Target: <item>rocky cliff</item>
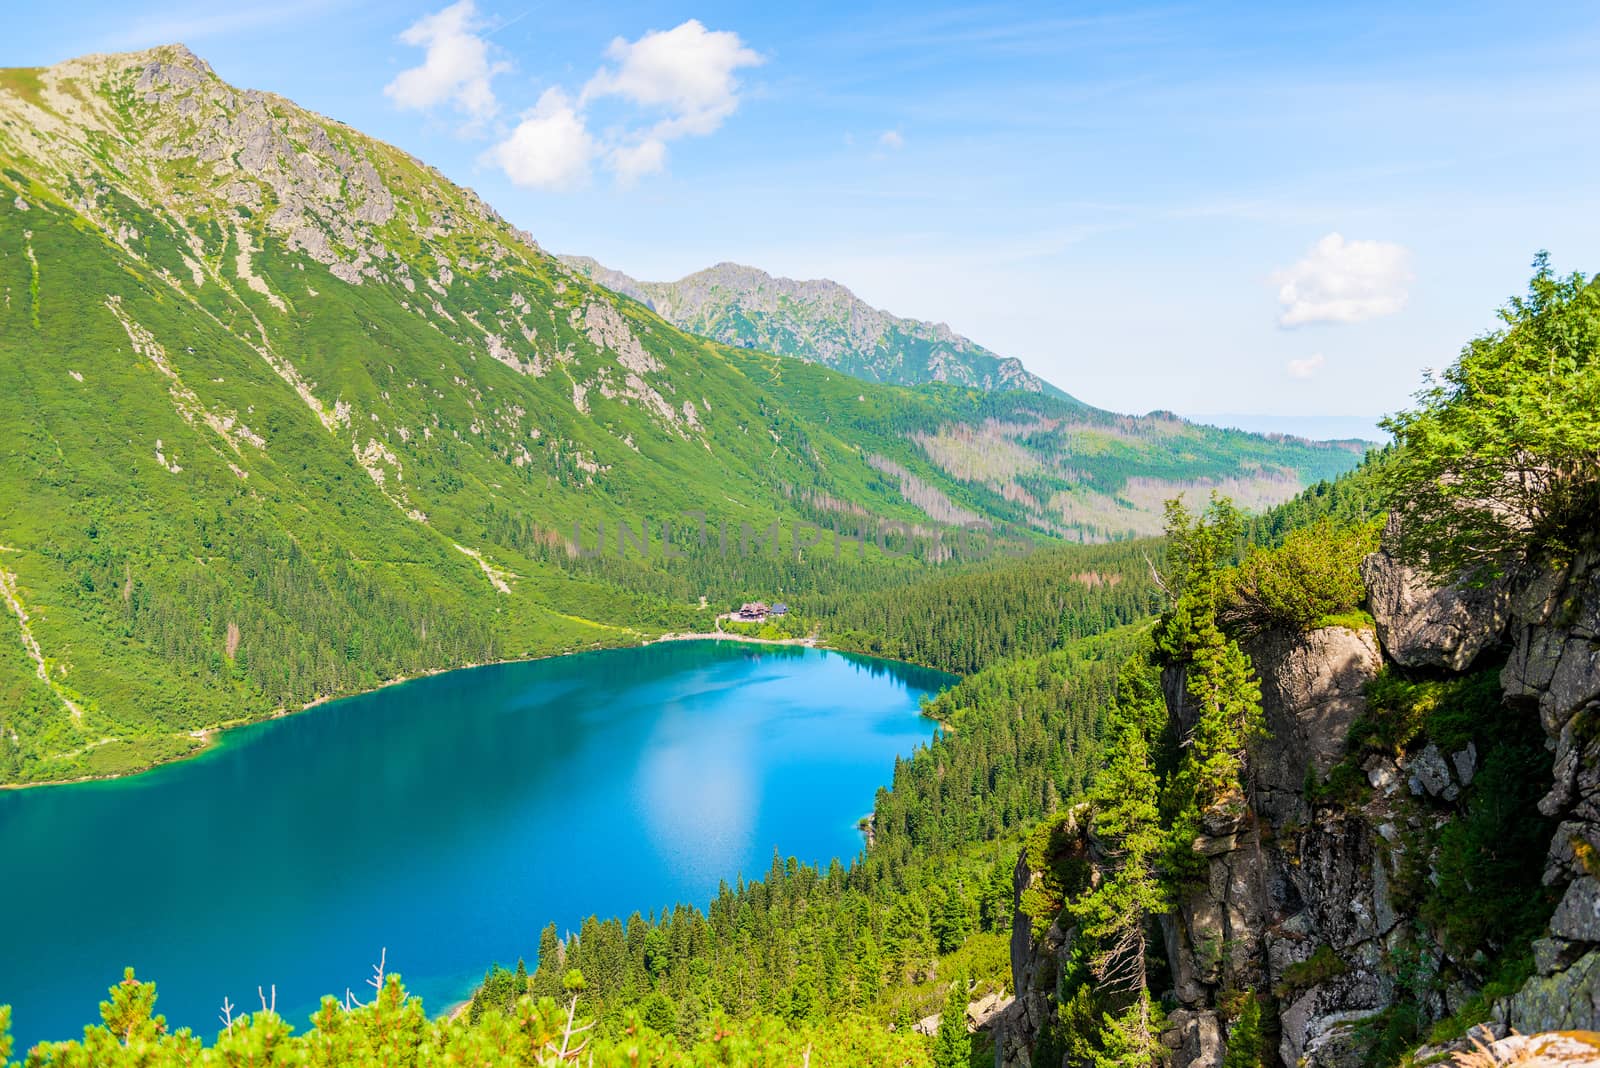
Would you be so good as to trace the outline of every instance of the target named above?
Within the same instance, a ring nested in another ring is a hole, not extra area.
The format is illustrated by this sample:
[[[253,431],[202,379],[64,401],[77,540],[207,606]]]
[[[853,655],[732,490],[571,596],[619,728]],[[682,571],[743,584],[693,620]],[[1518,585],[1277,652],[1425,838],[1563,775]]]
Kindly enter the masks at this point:
[[[1214,1068],[1222,1063],[1241,992],[1253,990],[1268,1008],[1268,1064],[1339,1067],[1389,1062],[1432,1037],[1424,1056],[1462,1047],[1467,1027],[1482,1023],[1495,1033],[1600,1029],[1600,612],[1600,554],[1543,564],[1510,581],[1440,587],[1392,555],[1393,528],[1361,568],[1374,627],[1263,632],[1244,643],[1259,676],[1268,735],[1250,753],[1248,800],[1208,810],[1192,849],[1205,858],[1202,877],[1185,886],[1159,923],[1169,976],[1152,980],[1168,1011],[1163,1041],[1172,1068]],[[1012,962],[1018,1000],[998,1029],[997,1065],[1033,1065],[1074,936],[1059,920],[1038,936],[1034,919],[1019,912]],[[1181,680],[1168,676],[1169,716],[1182,737],[1186,718]],[[1023,862],[1017,873],[1018,900],[1039,875]]]

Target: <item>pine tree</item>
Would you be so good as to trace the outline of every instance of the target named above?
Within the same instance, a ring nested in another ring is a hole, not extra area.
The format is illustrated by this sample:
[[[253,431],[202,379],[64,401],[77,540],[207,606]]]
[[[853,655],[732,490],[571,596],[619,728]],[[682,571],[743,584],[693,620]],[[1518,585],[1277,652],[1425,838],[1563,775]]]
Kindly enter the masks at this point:
[[[1263,1068],[1263,1040],[1260,1005],[1254,991],[1249,991],[1238,1017],[1230,1028],[1222,1068]]]
[[[1153,1022],[1154,1010],[1147,991],[1141,991],[1133,1003],[1120,1014],[1105,1014],[1101,1034],[1102,1048],[1094,1056],[1094,1068],[1151,1068],[1157,1061],[1162,1049],[1157,1034],[1159,1029]],[[1224,1068],[1233,1068],[1225,1064]]]
[[[968,1006],[966,981],[958,976],[950,982],[934,1045],[933,1068],[968,1068],[971,1055],[971,1038],[967,1029],[966,1011]]]
[[[1105,1047],[1114,1064],[1130,1064],[1147,1054],[1155,1040],[1146,977],[1147,933],[1150,916],[1167,909],[1167,893],[1156,865],[1168,846],[1157,803],[1158,785],[1143,727],[1145,710],[1139,701],[1143,690],[1130,677],[1112,710],[1112,734],[1108,761],[1091,791],[1093,835],[1107,862],[1100,884],[1068,904],[1069,912],[1092,947],[1088,963],[1102,997],[1132,996],[1132,1005],[1118,1016],[1106,1016]]]
[[[1014,874],[1015,864],[1002,857],[996,859],[984,888],[981,909],[981,921],[984,931],[1006,931],[1012,926],[1014,915]]]

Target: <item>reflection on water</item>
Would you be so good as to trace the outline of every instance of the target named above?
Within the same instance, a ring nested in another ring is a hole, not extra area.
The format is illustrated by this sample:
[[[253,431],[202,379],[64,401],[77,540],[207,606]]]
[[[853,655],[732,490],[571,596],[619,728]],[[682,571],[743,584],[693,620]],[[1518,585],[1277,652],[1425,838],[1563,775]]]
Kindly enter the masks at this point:
[[[320,994],[357,985],[384,946],[392,966],[435,1008],[464,993],[490,962],[533,955],[544,922],[575,930],[589,913],[625,915],[683,900],[705,903],[722,880],[765,873],[774,849],[816,862],[853,857],[861,843],[853,825],[891,773],[894,759],[928,738],[932,725],[917,715],[918,700],[949,678],[920,669],[812,650],[709,643],[678,643],[463,671],[423,679],[231,734],[209,755],[120,782],[0,793],[0,839],[7,875],[0,892],[8,929],[0,944],[0,1003],[13,1003],[18,1044],[77,1035],[126,964],[159,983],[160,1012],[209,1036],[222,998],[248,1004],[258,984],[276,983],[289,1019],[301,1025]]]

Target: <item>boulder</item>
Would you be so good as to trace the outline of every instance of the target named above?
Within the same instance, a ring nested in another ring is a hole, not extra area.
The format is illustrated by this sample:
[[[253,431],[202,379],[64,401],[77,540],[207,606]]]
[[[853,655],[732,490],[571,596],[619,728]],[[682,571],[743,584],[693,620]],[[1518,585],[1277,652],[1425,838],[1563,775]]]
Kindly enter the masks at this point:
[[[1551,976],[1570,967],[1580,955],[1576,950],[1575,944],[1564,939],[1553,937],[1534,939],[1532,944],[1536,970],[1541,976]]]
[[[969,1030],[982,1030],[989,1026],[1014,1003],[1014,998],[1007,996],[1000,992],[994,992],[968,1005],[966,1012]]]
[[[1529,1035],[1513,1034],[1499,1039],[1487,1047],[1487,1054],[1495,1065],[1516,1065],[1520,1068],[1574,1068],[1581,1065],[1592,1066],[1600,1062],[1600,1033],[1588,1030]]]
[[[1410,759],[1408,763],[1410,792],[1415,796],[1442,797],[1446,800],[1453,800],[1457,793],[1444,757],[1436,745],[1430,742],[1425,748]]]
[[[1600,950],[1586,955],[1564,970],[1550,976],[1534,976],[1517,993],[1496,1003],[1494,1010],[1494,1021],[1502,1027],[1525,1034],[1543,1031],[1594,1030],[1600,1027]]]
[[[1514,603],[1513,649],[1501,676],[1507,697],[1537,702],[1545,731],[1554,738],[1581,707],[1600,698],[1600,561],[1592,554],[1582,554],[1569,566],[1537,573],[1525,579]]]
[[[1483,651],[1500,642],[1510,618],[1511,600],[1508,584],[1500,579],[1478,587],[1465,583],[1440,586],[1421,571],[1399,559],[1392,547],[1398,542],[1398,513],[1391,515],[1383,540],[1384,547],[1362,560],[1361,572],[1380,641],[1392,660],[1406,667],[1436,667],[1463,672]]]
[[[1285,1064],[1329,1068],[1357,1068],[1364,1062],[1365,1048],[1356,1029],[1357,1025],[1388,1005],[1392,999],[1392,982],[1366,969],[1357,969],[1307,989],[1281,1010],[1279,1054]]]

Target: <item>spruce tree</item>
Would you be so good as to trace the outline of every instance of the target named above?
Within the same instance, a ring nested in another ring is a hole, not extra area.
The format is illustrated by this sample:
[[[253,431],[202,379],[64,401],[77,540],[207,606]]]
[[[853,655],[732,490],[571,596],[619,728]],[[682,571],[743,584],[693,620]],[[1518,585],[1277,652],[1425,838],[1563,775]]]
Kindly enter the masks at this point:
[[[1121,1014],[1106,1017],[1103,1040],[1109,1064],[1124,1065],[1148,1059],[1156,1041],[1146,978],[1147,935],[1150,916],[1167,909],[1167,893],[1156,865],[1167,849],[1167,838],[1160,819],[1157,781],[1144,728],[1145,713],[1135,672],[1125,671],[1126,680],[1111,711],[1112,727],[1108,761],[1091,790],[1093,836],[1106,861],[1100,884],[1068,903],[1068,911],[1091,946],[1089,965],[1102,997],[1132,997],[1132,1004]]]
[[[960,977],[954,977],[949,986],[934,1045],[933,1068],[968,1068],[971,1055],[971,1038],[967,1030],[966,1012],[968,1003],[966,981]]]
[[[1222,1068],[1263,1068],[1263,1040],[1260,1003],[1252,990],[1247,995],[1240,1015],[1229,1030],[1227,1045]]]

